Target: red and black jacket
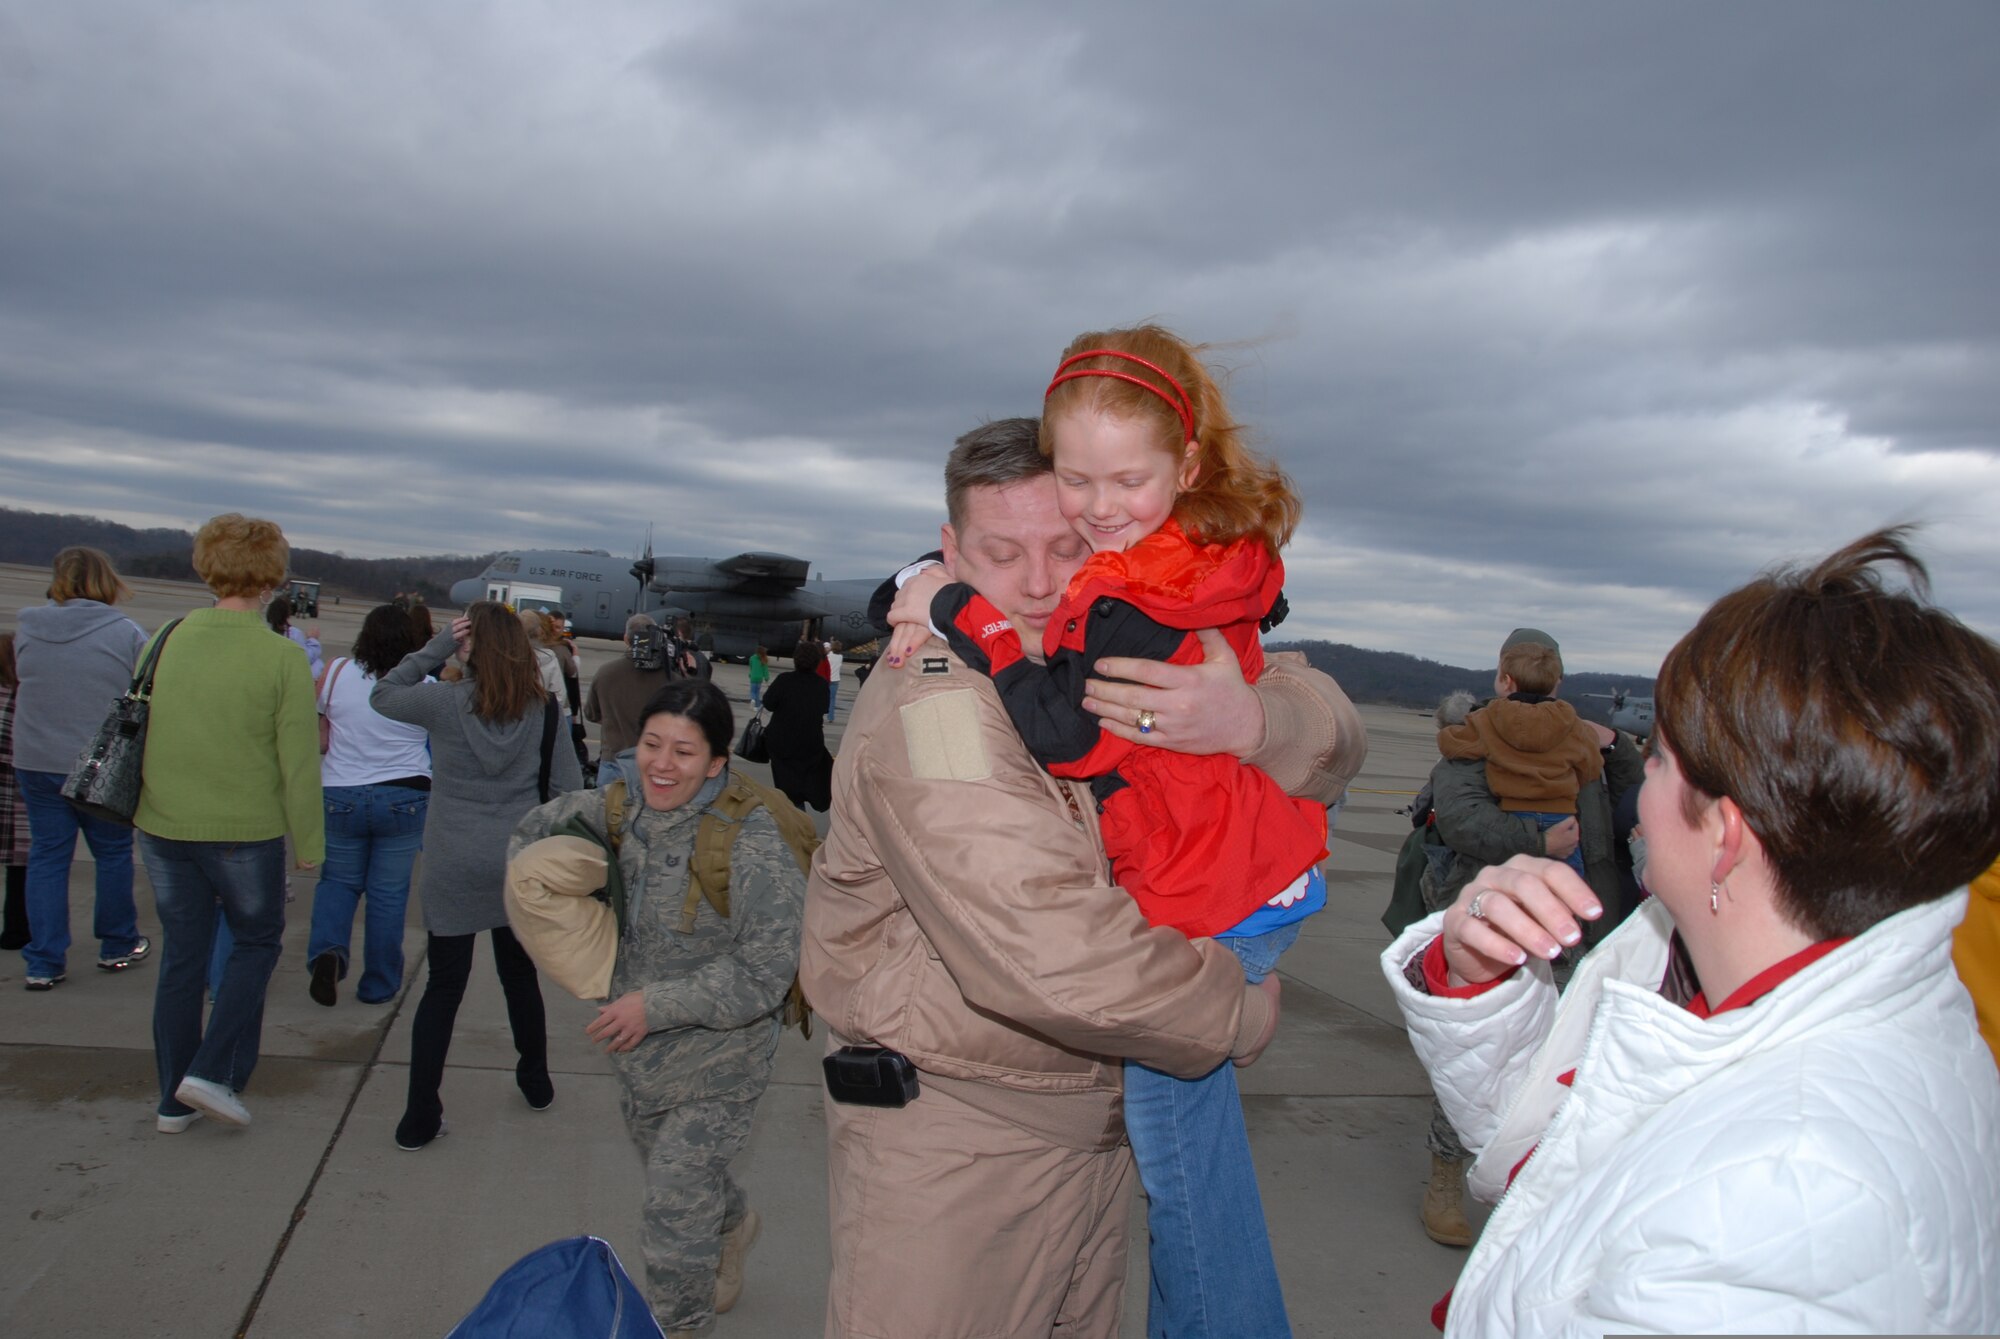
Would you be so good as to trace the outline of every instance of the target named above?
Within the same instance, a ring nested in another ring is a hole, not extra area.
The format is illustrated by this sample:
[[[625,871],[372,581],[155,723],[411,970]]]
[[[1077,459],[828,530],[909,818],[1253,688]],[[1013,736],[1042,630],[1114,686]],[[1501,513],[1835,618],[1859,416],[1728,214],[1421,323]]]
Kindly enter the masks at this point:
[[[996,607],[962,583],[946,587],[933,602],[932,619],[963,661],[991,676],[1019,733],[1038,761],[1056,776],[1092,779],[1115,879],[1133,895],[1150,922],[1202,937],[1234,927],[1326,855],[1324,807],[1286,796],[1266,774],[1227,755],[1195,756],[1134,744],[1105,731],[1081,705],[1093,665],[1104,656],[1129,656],[1187,665],[1204,659],[1196,630],[1219,627],[1239,658],[1246,681],[1255,683],[1263,667],[1258,625],[1281,599],[1284,568],[1257,536],[1225,544],[1198,544],[1171,521],[1127,551],[1095,553],[1072,580],[1045,633],[1043,665],[1025,657],[1018,633]]]

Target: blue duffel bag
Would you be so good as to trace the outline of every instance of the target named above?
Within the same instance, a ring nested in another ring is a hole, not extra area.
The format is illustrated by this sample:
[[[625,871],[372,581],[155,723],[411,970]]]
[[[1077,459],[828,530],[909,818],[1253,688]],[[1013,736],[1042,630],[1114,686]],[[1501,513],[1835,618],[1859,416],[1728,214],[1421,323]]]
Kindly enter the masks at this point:
[[[500,1275],[473,1311],[448,1333],[445,1339],[665,1339],[640,1290],[630,1279],[609,1243],[593,1236],[579,1236],[550,1243],[526,1255]]]

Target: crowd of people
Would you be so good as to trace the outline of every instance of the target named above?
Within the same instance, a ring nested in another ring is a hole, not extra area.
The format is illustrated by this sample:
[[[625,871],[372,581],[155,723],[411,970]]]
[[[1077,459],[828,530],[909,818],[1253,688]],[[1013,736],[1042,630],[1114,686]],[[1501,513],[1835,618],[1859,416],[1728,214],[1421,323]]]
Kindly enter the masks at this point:
[[[737,721],[690,635],[640,616],[586,691],[554,619],[481,601],[440,631],[393,604],[370,611],[351,650],[314,668],[317,639],[276,603],[288,551],[274,524],[222,515],[196,536],[195,567],[215,598],[148,637],[114,608],[126,592],[101,553],[64,550],[49,595],[0,646],[0,755],[11,749],[14,789],[0,792],[0,848],[10,863],[6,931],[42,992],[65,979],[70,855],[80,831],[96,853],[99,967],[123,973],[152,954],[132,904],[131,834],[62,800],[63,774],[149,648],[159,654],[136,830],[163,933],[154,1014],[161,1132],[241,1124],[284,918],[286,854],[318,874],[307,953],[310,997],[334,1006],[365,907],[357,1000],[380,1005],[403,990],[403,927],[417,854],[426,962],[397,1147],[416,1152],[446,1133],[443,1070],[479,935],[489,935],[529,1108],[554,1103],[540,976],[599,1004],[586,1033],[610,1055],[643,1173],[645,1290],[666,1334],[704,1334],[737,1301],[760,1220],[732,1173],[801,993],[824,1031],[833,1336],[1113,1335],[1119,1331],[1131,1194],[1146,1191],[1150,1337],[1291,1334],[1236,1081],[1280,1027],[1279,959],[1328,899],[1321,864],[1368,739],[1337,683],[1261,640],[1285,615],[1283,559],[1301,504],[1280,468],[1250,450],[1199,347],[1148,326],[1084,334],[1062,352],[1038,416],[985,423],[949,453],[940,548],[883,585],[875,621],[895,631],[832,756],[843,647],[803,639],[778,675],[759,646],[749,682],[775,789],[731,762]],[[1561,647],[1532,627],[1504,639],[1491,701],[1447,703],[1414,844],[1414,892],[1381,967],[1435,1090],[1424,1228],[1472,1254],[1432,1318],[1450,1334],[1778,1331],[1979,1332],[2000,1328],[2000,1074],[1968,989],[1993,990],[1993,866],[2000,847],[2000,649],[1933,604],[1904,530],[1885,530],[1808,566],[1771,572],[1719,600],[1667,656],[1647,742],[1581,720],[1559,696]],[[577,717],[601,726],[601,758],[586,783]],[[1506,1200],[1474,1242],[1462,1196]],[[822,846],[801,808],[828,811]]]

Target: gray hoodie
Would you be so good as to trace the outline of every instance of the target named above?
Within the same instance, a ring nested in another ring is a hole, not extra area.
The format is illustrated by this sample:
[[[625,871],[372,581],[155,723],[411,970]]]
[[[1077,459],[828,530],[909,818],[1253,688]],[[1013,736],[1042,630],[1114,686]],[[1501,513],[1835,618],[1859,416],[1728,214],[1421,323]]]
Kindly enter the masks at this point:
[[[147,634],[135,622],[103,603],[83,598],[20,610],[16,640],[17,667],[20,680],[14,722],[14,763],[15,769],[67,774],[105,719],[112,706],[128,687]]]
[[[517,721],[498,723],[482,719],[473,712],[473,682],[425,683],[456,650],[448,628],[409,656],[372,688],[371,705],[384,717],[424,727],[432,750],[432,786],[425,829],[423,870],[419,890],[425,927],[433,935],[462,935],[508,925],[503,895],[508,841],[520,819],[541,803],[538,791],[543,714],[539,706]],[[552,750],[551,796],[582,788],[582,779],[570,737],[559,719]]]

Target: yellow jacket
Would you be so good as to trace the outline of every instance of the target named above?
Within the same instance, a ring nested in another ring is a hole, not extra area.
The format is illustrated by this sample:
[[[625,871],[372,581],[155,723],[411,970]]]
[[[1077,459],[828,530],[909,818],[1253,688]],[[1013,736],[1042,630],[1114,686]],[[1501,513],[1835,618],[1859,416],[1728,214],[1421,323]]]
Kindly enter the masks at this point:
[[[2000,1063],[2000,861],[1972,882],[1965,918],[1954,936],[1954,961],[1964,985],[1973,998],[1982,1035]]]

